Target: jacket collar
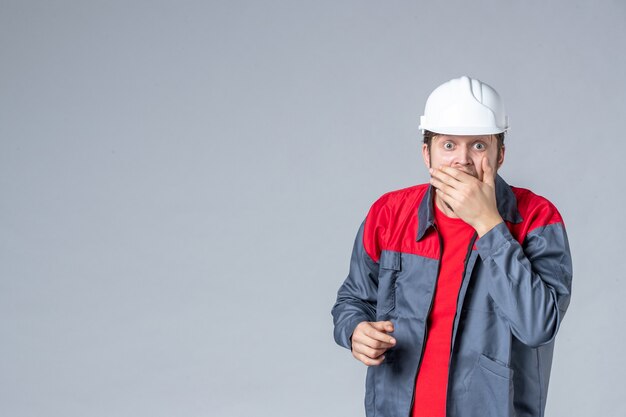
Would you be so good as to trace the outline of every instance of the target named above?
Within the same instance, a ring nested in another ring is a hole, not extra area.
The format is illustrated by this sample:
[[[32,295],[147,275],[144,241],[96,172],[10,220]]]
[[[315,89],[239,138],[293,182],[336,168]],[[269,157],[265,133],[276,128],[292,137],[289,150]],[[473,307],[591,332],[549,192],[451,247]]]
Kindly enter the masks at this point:
[[[498,210],[504,221],[511,223],[520,223],[522,218],[517,208],[517,200],[510,186],[498,175],[496,175],[495,189]],[[434,226],[434,188],[430,184],[418,208],[417,217],[418,215],[418,222],[417,241],[421,240],[428,229]]]

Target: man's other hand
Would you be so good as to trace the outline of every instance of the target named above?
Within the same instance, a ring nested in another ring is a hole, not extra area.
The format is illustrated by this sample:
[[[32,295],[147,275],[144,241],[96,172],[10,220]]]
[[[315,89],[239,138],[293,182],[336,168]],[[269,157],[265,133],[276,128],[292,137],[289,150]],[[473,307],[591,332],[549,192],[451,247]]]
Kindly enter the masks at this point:
[[[375,365],[379,365],[383,362],[385,352],[396,344],[396,340],[387,333],[394,332],[394,327],[392,321],[385,321],[371,322],[363,321],[357,325],[351,337],[352,345],[352,354],[358,360],[369,366]]]

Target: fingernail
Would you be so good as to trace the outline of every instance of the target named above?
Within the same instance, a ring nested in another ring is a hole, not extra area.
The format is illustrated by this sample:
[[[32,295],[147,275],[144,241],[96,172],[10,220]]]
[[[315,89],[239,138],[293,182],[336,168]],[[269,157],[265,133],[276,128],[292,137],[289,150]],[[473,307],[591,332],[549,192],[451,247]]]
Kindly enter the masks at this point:
[[[390,343],[394,343],[395,345],[396,341],[396,340],[392,338],[391,340],[390,338]]]
[[[429,171],[431,174],[435,171],[434,170],[433,168],[430,168]]]

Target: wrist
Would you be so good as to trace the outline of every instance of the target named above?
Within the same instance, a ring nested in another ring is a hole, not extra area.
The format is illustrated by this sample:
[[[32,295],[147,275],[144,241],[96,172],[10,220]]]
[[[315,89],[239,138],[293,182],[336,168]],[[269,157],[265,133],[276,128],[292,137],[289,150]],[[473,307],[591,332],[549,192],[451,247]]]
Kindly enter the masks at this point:
[[[481,222],[474,227],[477,233],[479,238],[481,237],[498,225],[504,221],[499,215],[496,217],[492,217]]]

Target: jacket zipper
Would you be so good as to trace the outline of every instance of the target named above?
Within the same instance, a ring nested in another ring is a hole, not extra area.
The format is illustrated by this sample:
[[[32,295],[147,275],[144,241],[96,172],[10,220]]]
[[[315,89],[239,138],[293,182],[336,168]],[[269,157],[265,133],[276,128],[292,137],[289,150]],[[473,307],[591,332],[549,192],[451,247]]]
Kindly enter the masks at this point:
[[[412,391],[413,391],[411,403],[409,410],[409,417],[411,417],[415,399],[415,388],[417,379],[423,358],[428,331],[428,319],[432,308],[434,303],[435,295],[436,290],[440,272],[443,252],[443,242],[440,233],[435,224],[433,226],[437,233],[439,242],[439,250],[440,248],[438,267],[430,305],[427,314],[426,314],[424,326],[425,326],[424,336],[422,342],[420,358],[415,374],[413,386]]]
[[[446,390],[446,416],[447,414],[448,388],[449,387],[450,373],[452,357],[454,346],[452,345],[455,333],[454,330],[454,323],[455,323],[458,311],[458,305],[462,284],[457,295],[456,305],[454,317],[452,323],[453,327],[451,335],[450,351],[450,355],[448,367],[448,374]],[[467,267],[470,257],[472,253],[472,249],[477,237],[477,233],[474,233],[470,242],[467,252],[464,264],[464,267],[462,275],[462,283],[465,278]]]

